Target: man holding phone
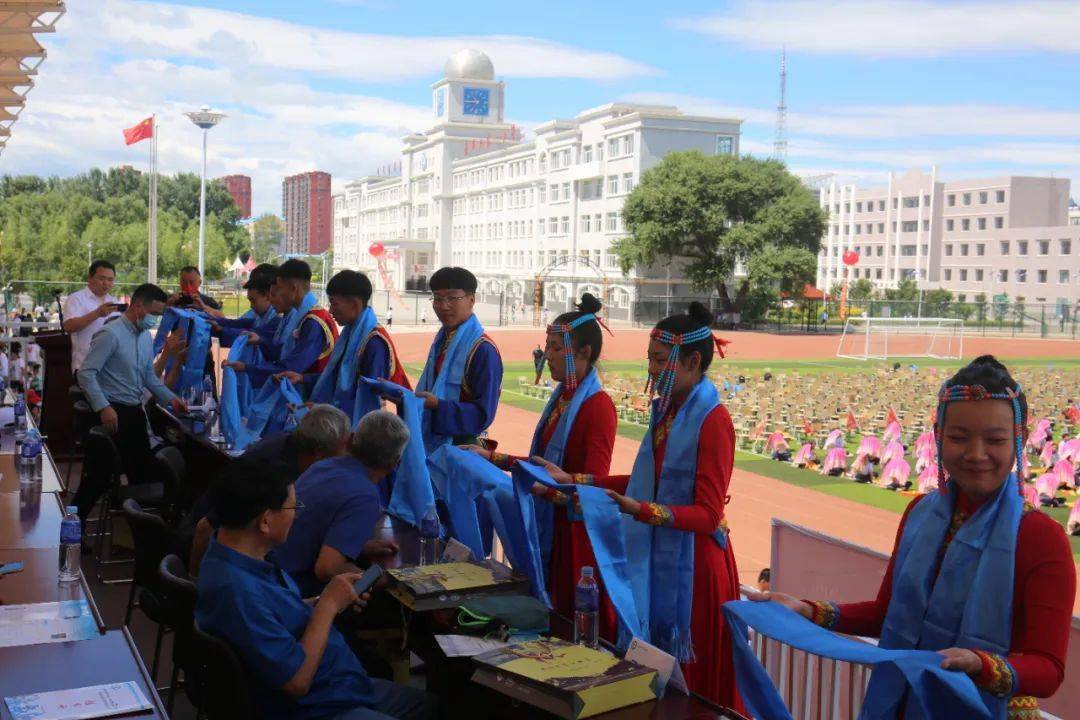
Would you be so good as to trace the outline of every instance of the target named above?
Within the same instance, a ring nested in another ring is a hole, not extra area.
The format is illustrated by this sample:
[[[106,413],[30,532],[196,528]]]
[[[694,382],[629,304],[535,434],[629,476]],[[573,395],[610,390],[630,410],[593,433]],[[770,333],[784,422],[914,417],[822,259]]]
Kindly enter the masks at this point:
[[[109,293],[115,282],[116,274],[114,265],[106,260],[94,260],[89,267],[86,287],[69,295],[63,305],[64,322],[63,330],[71,335],[72,359],[72,372],[78,371],[89,349],[93,336],[105,323],[107,317],[112,314],[124,310],[118,306],[118,299]]]

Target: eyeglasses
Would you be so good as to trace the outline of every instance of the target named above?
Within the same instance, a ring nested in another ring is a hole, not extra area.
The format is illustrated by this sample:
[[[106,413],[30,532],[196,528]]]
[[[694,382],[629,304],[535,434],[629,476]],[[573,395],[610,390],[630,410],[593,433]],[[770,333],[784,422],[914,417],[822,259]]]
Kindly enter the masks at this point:
[[[465,299],[469,295],[457,295],[453,296],[446,296],[442,297],[438,296],[432,296],[431,303],[434,306],[444,305],[449,306],[455,305]]]
[[[283,506],[278,510],[294,510],[298,511],[304,509],[305,505],[301,501],[297,500],[294,505],[288,506]]]

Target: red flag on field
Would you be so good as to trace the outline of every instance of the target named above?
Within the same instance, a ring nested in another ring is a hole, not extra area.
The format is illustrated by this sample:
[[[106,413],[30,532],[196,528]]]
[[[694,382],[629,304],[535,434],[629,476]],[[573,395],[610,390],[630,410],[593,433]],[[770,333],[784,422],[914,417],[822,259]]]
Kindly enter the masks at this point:
[[[804,423],[803,428],[805,435],[812,435],[814,431],[813,426],[809,419],[804,419]]]
[[[894,409],[890,407],[888,411],[887,416],[885,422],[886,426],[894,422],[898,422],[898,418],[896,414]]]
[[[856,430],[858,427],[858,423],[853,413],[849,410],[847,414],[846,425],[847,430],[852,431]]]
[[[152,138],[154,129],[154,119],[151,117],[144,120],[132,127],[122,130],[126,145],[130,145],[146,139]]]

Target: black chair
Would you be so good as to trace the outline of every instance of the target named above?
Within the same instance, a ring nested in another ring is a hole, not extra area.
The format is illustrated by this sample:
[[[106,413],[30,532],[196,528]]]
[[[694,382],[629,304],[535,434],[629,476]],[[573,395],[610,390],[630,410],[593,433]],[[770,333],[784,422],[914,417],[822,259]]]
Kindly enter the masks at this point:
[[[72,404],[74,411],[72,419],[73,425],[73,447],[69,459],[64,486],[70,485],[70,479],[73,466],[78,461],[83,467],[85,462],[84,449],[84,438],[88,431],[95,423],[93,419],[95,415],[87,402],[81,387],[76,384],[69,387],[68,396]]]
[[[196,704],[197,718],[205,714],[209,720],[252,720],[256,717],[247,674],[237,654],[226,641],[204,631],[195,623],[193,627],[193,637],[194,651],[200,662],[199,682],[201,687],[201,702]]]
[[[181,451],[176,446],[167,446],[159,449],[154,456],[157,463],[159,475],[164,487],[164,503],[162,509],[162,516],[171,524],[175,525],[183,510],[187,509],[191,500],[187,495],[187,475],[186,462]]]
[[[167,705],[167,715],[172,716],[174,703],[179,683],[179,673],[183,669],[185,690],[196,705],[201,698],[198,683],[191,680],[198,676],[198,663],[193,651],[194,610],[197,597],[197,588],[188,573],[184,563],[176,554],[169,554],[162,559],[158,569],[165,612],[168,619],[168,623],[174,630],[169,698]]]
[[[111,434],[104,426],[98,425],[91,429],[87,437],[86,457],[92,459],[99,471],[109,474],[108,487],[103,494],[98,514],[94,553],[97,566],[96,574],[98,581],[106,585],[133,582],[130,578],[105,579],[100,571],[103,566],[130,563],[130,559],[114,559],[112,544],[112,521],[117,508],[125,498],[133,498],[143,507],[160,507],[163,499],[163,484],[159,482],[136,485],[122,486],[120,478],[124,471],[123,461]],[[105,537],[109,538],[108,546],[104,542]]]
[[[122,503],[122,509],[133,535],[135,560],[133,578],[125,613],[124,626],[130,626],[137,593],[139,607],[147,617],[158,625],[151,669],[151,678],[156,684],[162,640],[166,631],[171,629],[169,615],[163,598],[159,568],[161,561],[169,553],[177,535],[159,516],[144,512],[135,499],[129,498]]]

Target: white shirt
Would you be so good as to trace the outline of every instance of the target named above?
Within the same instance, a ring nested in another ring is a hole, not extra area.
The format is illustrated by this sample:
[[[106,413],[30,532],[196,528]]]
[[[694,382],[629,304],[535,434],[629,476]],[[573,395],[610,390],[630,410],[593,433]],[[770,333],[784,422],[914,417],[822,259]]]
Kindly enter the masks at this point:
[[[119,303],[118,299],[108,294],[100,298],[92,293],[88,286],[68,296],[63,305],[63,313],[65,320],[83,316],[95,310],[103,304],[110,303]],[[93,335],[104,326],[107,317],[98,317],[82,329],[71,334],[72,350],[72,371],[79,369],[89,349]]]

